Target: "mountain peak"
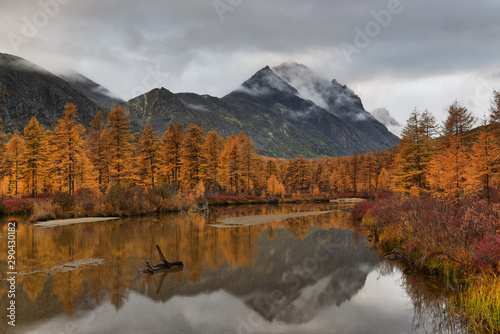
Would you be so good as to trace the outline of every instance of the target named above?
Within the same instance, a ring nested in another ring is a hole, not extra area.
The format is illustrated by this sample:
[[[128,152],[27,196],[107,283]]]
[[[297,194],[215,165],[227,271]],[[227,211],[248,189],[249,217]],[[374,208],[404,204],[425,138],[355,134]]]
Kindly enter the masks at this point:
[[[253,75],[252,77],[243,83],[238,91],[252,95],[262,96],[266,96],[281,92],[296,95],[298,95],[298,91],[281,78],[268,66],[266,66]]]

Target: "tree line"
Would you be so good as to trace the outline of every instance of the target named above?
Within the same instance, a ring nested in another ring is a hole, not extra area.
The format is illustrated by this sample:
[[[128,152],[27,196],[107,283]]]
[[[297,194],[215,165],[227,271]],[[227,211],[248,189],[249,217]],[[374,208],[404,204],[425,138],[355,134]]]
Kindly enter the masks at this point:
[[[140,134],[132,132],[128,115],[118,106],[106,116],[99,111],[87,129],[77,121],[77,107],[70,103],[66,105],[62,115],[53,130],[46,130],[33,117],[22,134],[15,132],[8,141],[0,126],[0,178],[2,186],[0,195],[35,197],[48,193],[67,192],[72,195],[82,189],[105,193],[112,186],[138,186],[160,191],[168,189],[170,193],[190,193],[198,196],[222,194],[252,194],[260,196],[272,195],[282,197],[294,194],[308,194],[312,195],[350,193],[355,195],[397,191],[412,194],[431,192],[437,195],[455,198],[481,194],[489,198],[490,190],[499,186],[500,154],[500,94],[495,91],[489,115],[478,130],[471,132],[476,120],[467,109],[455,101],[448,109],[448,116],[441,127],[430,112],[414,109],[402,131],[400,145],[393,150],[340,157],[325,157],[309,160],[301,156],[290,160],[260,156],[251,138],[242,132],[223,138],[215,131],[206,132],[194,124],[170,123],[162,138],[148,123]]]

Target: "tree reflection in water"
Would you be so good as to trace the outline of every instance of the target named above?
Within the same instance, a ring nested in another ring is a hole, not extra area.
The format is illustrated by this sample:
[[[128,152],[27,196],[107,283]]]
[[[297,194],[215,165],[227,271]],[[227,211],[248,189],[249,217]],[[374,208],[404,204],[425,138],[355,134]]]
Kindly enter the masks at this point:
[[[30,310],[18,313],[18,323],[27,325],[64,314],[74,316],[80,311],[96,309],[100,305],[112,304],[118,312],[131,302],[131,296],[139,294],[153,301],[167,302],[176,297],[191,297],[223,291],[235,297],[268,323],[305,324],[327,309],[340,306],[349,301],[364,288],[368,274],[374,270],[390,271],[371,250],[364,238],[349,229],[349,213],[338,211],[323,215],[296,218],[264,224],[231,228],[217,228],[209,226],[222,217],[261,214],[276,214],[320,210],[332,210],[331,206],[295,205],[295,206],[235,208],[220,209],[212,216],[176,214],[159,217],[134,218],[93,224],[84,224],[45,229],[20,224],[18,236],[18,285],[16,300],[19,310]],[[406,276],[402,283],[413,304],[415,329],[428,327],[427,319],[433,319],[432,327],[438,332],[446,332],[449,327],[444,299],[427,288],[422,288],[418,278]],[[183,260],[184,270],[170,270],[149,276],[138,272],[147,260],[157,259],[155,244],[160,245],[167,259]],[[66,272],[47,272],[47,268],[77,260],[90,258],[105,259],[103,264],[78,267]],[[2,306],[7,302],[5,286],[2,286]],[[6,261],[2,260],[0,269],[6,273]],[[6,244],[2,243],[0,252],[7,254]],[[42,271],[35,274],[28,274],[34,270]]]

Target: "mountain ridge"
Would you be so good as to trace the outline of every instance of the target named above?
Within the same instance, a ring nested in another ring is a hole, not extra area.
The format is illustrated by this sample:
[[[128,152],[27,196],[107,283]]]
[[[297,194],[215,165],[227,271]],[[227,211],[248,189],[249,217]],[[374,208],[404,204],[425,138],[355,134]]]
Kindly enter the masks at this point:
[[[154,129],[162,134],[171,122],[200,125],[205,131],[215,130],[224,137],[243,131],[253,139],[260,154],[272,157],[293,158],[302,155],[308,158],[345,155],[389,149],[397,145],[398,139],[364,109],[358,96],[345,86],[338,84],[335,80],[329,81],[320,77],[303,65],[291,63],[273,68],[267,66],[258,71],[234,90],[222,98],[192,93],[174,93],[164,88],[157,88],[126,101],[116,99],[105,88],[78,73],[57,76],[18,57],[0,54],[0,87],[9,94],[0,98],[0,114],[8,131],[22,130],[32,116],[36,116],[45,128],[53,127],[61,114],[66,101],[75,103],[80,111],[80,121],[86,126],[99,109],[106,113],[117,103],[129,114],[133,130],[140,132],[147,123],[151,123]],[[309,73],[310,79],[303,79],[302,84],[310,86],[310,92],[315,92],[316,98],[308,99],[302,86],[293,85],[298,75],[291,72],[297,65],[303,73]],[[11,64],[6,66],[10,58],[20,62],[25,67]],[[355,118],[366,118],[370,121],[360,124]],[[325,103],[318,101],[318,95]],[[29,96],[35,96],[34,102]]]

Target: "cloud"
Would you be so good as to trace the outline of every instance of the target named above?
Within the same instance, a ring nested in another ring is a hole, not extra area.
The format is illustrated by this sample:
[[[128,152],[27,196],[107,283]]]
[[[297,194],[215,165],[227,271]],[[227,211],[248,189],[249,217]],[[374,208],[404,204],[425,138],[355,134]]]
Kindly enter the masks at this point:
[[[137,87],[150,88],[142,82],[148,78],[148,67],[159,66],[164,74],[158,87],[163,86],[175,92],[186,91],[222,96],[236,88],[259,69],[267,65],[274,66],[286,61],[302,62],[325,78],[336,79],[354,89],[369,110],[379,106],[389,107],[393,110],[413,109],[401,96],[378,97],[388,91],[392,83],[411,86],[413,81],[454,77],[458,79],[464,74],[474,77],[486,77],[499,72],[500,64],[497,39],[500,29],[500,22],[496,15],[500,9],[500,2],[493,0],[463,1],[444,0],[437,2],[401,0],[402,13],[392,16],[390,22],[358,53],[353,55],[351,63],[347,63],[339,47],[343,43],[354,44],[357,28],[364,30],[372,22],[376,22],[373,14],[388,9],[389,0],[330,1],[276,0],[271,2],[262,0],[223,2],[231,4],[231,10],[224,12],[222,21],[211,0],[171,1],[149,0],[138,2],[134,0],[80,1],[71,0],[60,5],[56,15],[48,17],[47,23],[37,28],[38,32],[15,50],[8,36],[13,33],[20,35],[27,21],[31,22],[43,9],[40,3],[64,2],[60,0],[26,1],[2,0],[0,50],[21,56],[52,71],[65,67],[76,70],[126,99],[133,97]],[[456,91],[441,88],[437,101],[429,102],[429,109],[441,108],[445,101],[460,97]],[[466,94],[472,94],[476,86],[461,82]],[[424,90],[415,92],[421,102],[427,100]],[[400,101],[395,109],[391,104],[393,98]]]

